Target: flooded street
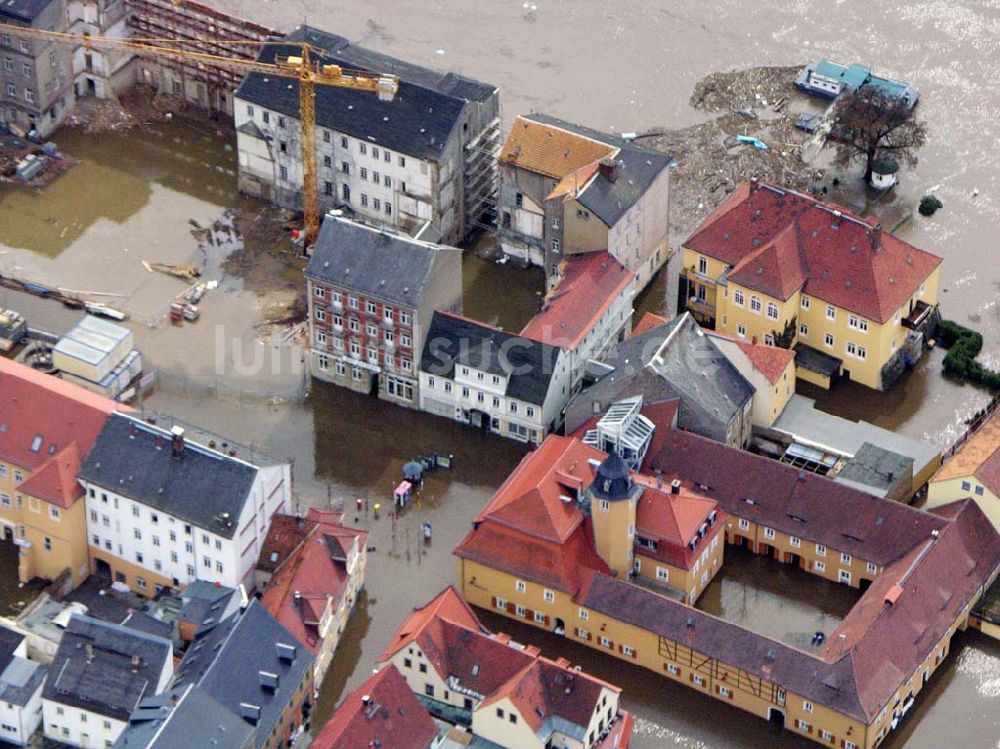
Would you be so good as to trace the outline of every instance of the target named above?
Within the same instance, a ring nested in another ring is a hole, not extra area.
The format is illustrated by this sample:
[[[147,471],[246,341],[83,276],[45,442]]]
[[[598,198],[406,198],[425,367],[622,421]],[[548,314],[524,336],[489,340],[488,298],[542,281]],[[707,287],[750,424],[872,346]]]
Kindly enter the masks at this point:
[[[323,721],[345,693],[365,680],[392,632],[408,613],[455,579],[452,548],[525,451],[523,446],[316,382],[304,402],[297,399],[308,384],[297,345],[278,346],[257,336],[266,301],[237,278],[222,276],[223,288],[205,297],[202,322],[178,328],[156,324],[164,306],[185,284],[141,269],[140,259],[185,263],[200,258],[190,220],[208,226],[228,208],[251,205],[235,191],[235,154],[231,137],[218,138],[211,125],[177,120],[125,133],[58,132],[53,140],[82,161],[40,194],[0,185],[0,270],[37,273],[53,284],[123,294],[135,308],[131,325],[149,368],[158,370],[158,388],[144,404],[292,461],[295,490],[301,505],[345,508],[348,521],[372,531],[366,589],[325,683],[315,719]],[[911,204],[933,187],[945,205],[932,219],[916,217],[899,228],[900,237],[945,257],[940,295],[943,315],[984,333],[983,365],[1000,368],[1000,255],[994,226],[1000,211],[1000,148],[993,117],[1000,100],[1000,79],[990,73],[1000,61],[1000,3],[990,0],[807,3],[669,0],[610,4],[593,0],[541,0],[526,10],[521,2],[387,0],[373,4],[291,0],[206,0],[212,6],[284,29],[304,20],[375,48],[431,67],[452,69],[501,86],[505,120],[534,109],[617,133],[691,124],[704,118],[687,104],[695,82],[711,72],[757,65],[796,65],[825,56],[904,79],[923,94],[918,110],[931,132],[916,170],[904,172],[896,203]],[[658,676],[540,631],[484,612],[484,622],[625,687],[624,706],[637,715],[636,748],[724,749],[816,746]],[[957,634],[952,653],[886,747],[1000,749],[1000,644],[971,632]],[[783,567],[768,578],[759,573],[763,561],[727,548],[728,564],[700,601],[701,607],[792,642],[819,629],[830,633],[856,598],[852,590],[800,577]],[[875,423],[946,447],[989,396],[981,390],[941,378],[942,350],[935,350],[886,394],[844,384],[829,394],[798,385],[820,408]],[[521,328],[537,307],[541,275],[491,263],[468,251],[464,259],[465,313],[511,331]],[[430,474],[415,505],[394,522],[384,511],[375,518],[374,503],[388,507],[404,462],[432,452],[454,454],[454,469]],[[34,326],[62,333],[79,315],[56,304],[0,289],[0,304],[22,310]],[[677,257],[635,303],[636,311],[674,311]],[[426,546],[417,534],[421,522],[432,523],[434,540]],[[672,245],[676,248],[693,226],[674,226]],[[355,511],[355,498],[367,498],[370,510]],[[17,589],[2,589],[3,598],[17,600]],[[233,367],[260,358],[259,367]]]
[[[818,631],[828,635],[836,629],[860,597],[855,589],[828,581],[792,566],[754,554],[740,547],[727,546],[723,566],[698,600],[696,606],[706,612],[803,650],[814,652],[819,649],[811,645],[812,636]]]

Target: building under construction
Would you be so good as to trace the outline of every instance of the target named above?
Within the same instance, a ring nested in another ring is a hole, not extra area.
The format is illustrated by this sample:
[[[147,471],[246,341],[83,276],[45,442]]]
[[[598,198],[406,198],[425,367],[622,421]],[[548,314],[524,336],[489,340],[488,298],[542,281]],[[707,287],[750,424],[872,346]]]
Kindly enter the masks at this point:
[[[283,36],[279,31],[223,13],[200,3],[189,0],[70,0],[67,5],[66,30],[74,34],[97,37],[175,40],[185,51],[238,59],[256,59],[260,41]],[[81,44],[73,50],[74,93],[76,97],[115,98],[135,84],[145,84],[154,88],[159,94],[173,97],[208,113],[233,116],[232,94],[243,76],[238,72],[198,61],[140,57],[130,50],[112,49],[98,45],[87,47]]]
[[[385,74],[398,78],[398,92],[391,101],[342,87],[318,86],[315,92],[315,136],[320,208],[324,211],[337,208],[359,221],[409,233],[429,222],[433,241],[457,244],[494,210],[498,178],[496,157],[501,145],[499,88],[456,74],[431,70],[361,47],[340,36],[302,25],[284,38],[289,44],[264,47],[257,61],[269,64],[282,55],[298,55],[302,42],[318,53],[320,63],[366,74]],[[239,158],[240,190],[290,209],[301,209],[304,177],[298,82],[251,71],[237,90],[234,118]]]

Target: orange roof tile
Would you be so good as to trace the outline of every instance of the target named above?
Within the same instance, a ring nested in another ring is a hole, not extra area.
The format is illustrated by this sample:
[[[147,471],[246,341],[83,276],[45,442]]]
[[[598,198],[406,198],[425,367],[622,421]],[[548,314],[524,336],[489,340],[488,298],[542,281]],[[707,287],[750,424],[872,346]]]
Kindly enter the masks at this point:
[[[706,331],[710,337],[721,338],[731,341],[736,344],[743,353],[750,360],[751,364],[765,376],[771,384],[776,384],[795,357],[795,352],[781,347],[749,342],[736,337],[714,331]]]
[[[939,481],[974,476],[994,494],[1000,496],[1000,408],[986,419],[975,433],[948,459],[930,481]]]
[[[837,206],[821,203],[810,196],[770,186],[743,183],[695,231],[683,246],[719,260],[734,268],[733,281],[781,299],[800,286],[806,294],[883,324],[892,317],[939,265],[941,258],[919,249],[882,230],[874,219],[862,219]]]
[[[501,162],[558,179],[574,171],[599,160],[608,155],[616,153],[618,149],[600,142],[552,125],[535,122],[519,116],[514,122],[501,151],[499,158]]]
[[[539,448],[524,458],[479,514],[477,523],[489,519],[533,536],[552,541],[564,541],[581,523],[583,516],[574,503],[565,502],[560,498],[569,494],[575,499],[576,485],[590,485],[595,473],[595,468],[588,463],[590,459],[601,461],[605,456],[603,452],[585,445],[578,440],[553,435],[548,437]]]
[[[547,296],[542,309],[521,332],[522,336],[567,350],[577,348],[617,298],[626,290],[635,275],[604,250],[569,257],[561,266],[563,277]]]
[[[637,336],[669,322],[667,317],[656,314],[646,311],[630,333],[629,337]]]
[[[551,200],[569,194],[577,194],[583,190],[590,180],[598,171],[600,167],[600,161],[595,161],[571,172],[565,175],[546,197],[546,200]]]
[[[83,456],[87,453],[111,413],[132,409],[60,379],[0,357],[0,459],[31,472],[32,476],[22,485],[22,492],[67,508],[82,496],[82,490],[74,478]]]

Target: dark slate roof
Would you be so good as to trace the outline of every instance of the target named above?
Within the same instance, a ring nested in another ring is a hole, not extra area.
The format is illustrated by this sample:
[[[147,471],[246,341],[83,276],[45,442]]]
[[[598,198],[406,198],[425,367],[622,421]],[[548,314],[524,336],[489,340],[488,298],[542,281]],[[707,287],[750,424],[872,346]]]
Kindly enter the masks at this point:
[[[18,706],[23,708],[41,687],[47,673],[47,667],[22,657],[14,657],[0,673],[0,701]]]
[[[602,574],[593,574],[591,582],[581,599],[582,605],[616,619],[649,631],[740,668],[755,676],[777,684],[798,695],[848,716],[868,722],[859,698],[849,658],[845,657],[833,663],[828,663],[814,656],[628,582]]]
[[[146,613],[138,611],[132,611],[121,624],[127,628],[164,638],[169,640],[173,637],[174,628],[172,624],[158,619]]]
[[[107,421],[78,473],[80,479],[103,487],[153,508],[170,514],[223,537],[231,538],[236,531],[236,526],[257,474],[257,468],[239,460],[187,441],[180,457],[173,457],[169,432],[146,422],[115,413]],[[222,516],[228,512],[228,521]]]
[[[13,17],[23,21],[30,22],[34,20],[49,4],[57,0],[3,0],[0,4],[0,16],[4,16]]]
[[[724,440],[727,425],[744,407],[754,392],[754,387],[719,350],[709,336],[703,334],[688,313],[679,318],[621,342],[602,361],[616,368],[575,397],[589,401],[598,401],[605,406],[624,397],[643,395],[649,402],[674,395],[681,398],[678,416],[678,427],[715,439]],[[669,339],[660,361],[654,361],[655,356]]]
[[[557,127],[620,149],[631,149],[658,156],[663,155],[658,152],[639,148],[632,143],[618,136],[566,121],[544,113],[532,113],[521,116],[526,119],[543,124]]]
[[[258,746],[263,746],[315,660],[309,650],[267,612],[257,599],[252,599],[246,609],[235,614],[221,624],[195,640],[189,647],[176,672],[175,685],[196,684],[226,709],[239,716],[242,703],[257,706],[260,711],[255,730]],[[278,675],[278,686],[275,690],[261,688],[259,677],[261,670]],[[278,643],[294,646],[294,658],[290,663],[277,657]]]
[[[800,342],[794,346],[795,356],[795,365],[831,378],[838,373],[842,364],[842,360]]]
[[[0,674],[4,670],[14,657],[14,653],[24,639],[22,634],[14,630],[4,626],[0,626]]]
[[[594,178],[576,198],[579,203],[589,210],[609,227],[614,225],[642,196],[658,176],[669,167],[670,158],[664,154],[631,147],[621,149],[615,157],[617,176],[613,182],[601,172],[597,172]]]
[[[847,480],[888,491],[892,489],[903,479],[908,482],[912,481],[914,462],[912,457],[904,456],[881,447],[865,442],[857,452],[845,464],[836,476],[836,480]]]
[[[74,615],[65,630],[58,649],[49,669],[50,675],[45,684],[43,698],[104,715],[125,722],[141,699],[154,693],[167,659],[172,658],[172,647],[169,641],[118,625],[104,622],[86,616]],[[140,658],[139,668],[133,672],[131,664],[132,655]],[[92,646],[93,659],[88,663],[87,644]]]
[[[182,594],[182,607],[178,617],[180,621],[196,623],[195,634],[197,636],[212,628],[234,611],[237,604],[235,597],[237,593],[236,589],[225,587],[202,581],[196,581],[185,588]]]
[[[292,43],[304,38],[317,49],[327,50],[319,56],[323,63],[378,73],[391,73],[400,76],[399,88],[393,101],[381,101],[375,93],[323,85],[315,86],[316,124],[401,153],[432,160],[440,156],[465,107],[465,94],[478,94],[480,89],[467,79],[445,76],[350,45],[345,47],[343,38],[301,27],[285,38]],[[290,78],[249,73],[236,92],[236,97],[297,118],[299,111],[298,81]],[[258,61],[272,63],[277,56],[301,55],[301,47],[292,44],[263,46]],[[369,64],[389,67],[389,70],[367,68]]]
[[[210,746],[214,749],[246,749],[252,745],[253,729],[237,715],[228,710],[197,686],[190,685],[182,687],[174,687],[157,696],[142,700],[130,719],[129,725],[114,745],[114,749],[192,749],[192,738],[196,736],[199,746]]]
[[[660,471],[665,482],[677,478],[718,502],[726,512],[807,541],[824,545],[830,550],[851,554],[857,558],[883,566],[899,558],[947,524],[939,515],[920,511],[898,502],[888,501],[823,476],[800,470],[786,464],[679,430],[671,430],[658,454],[647,458],[647,469]]]
[[[455,263],[460,262],[460,250],[416,241],[407,237],[359,224],[338,216],[326,215],[306,270],[307,277],[412,308],[418,307],[424,291],[432,276],[437,258],[450,256]]]
[[[443,73],[405,61],[353,44],[347,38],[307,26],[299,26],[285,38],[297,41],[303,40],[344,60],[350,68],[395,75],[404,81],[431,89],[443,94],[469,100],[484,101],[496,91],[498,87],[453,73]]]
[[[455,363],[462,364],[494,374],[509,375],[505,394],[509,397],[538,405],[544,403],[560,352],[558,348],[502,331],[498,329],[454,314],[437,311],[434,315],[423,349],[420,368],[422,372],[450,379],[454,378]]]

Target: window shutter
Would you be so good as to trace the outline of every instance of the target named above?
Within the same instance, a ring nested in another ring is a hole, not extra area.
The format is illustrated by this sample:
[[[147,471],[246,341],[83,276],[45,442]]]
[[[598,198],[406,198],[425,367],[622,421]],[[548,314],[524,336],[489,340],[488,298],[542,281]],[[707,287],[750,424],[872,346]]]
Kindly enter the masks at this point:
[[[545,614],[544,621],[545,626],[550,626],[550,618],[547,614],[546,616]]]
[[[633,648],[631,656],[634,659],[638,658],[637,657],[637,650]]]
[[[491,599],[491,604],[493,608],[496,608],[497,603],[497,599],[494,595]]]
[[[619,653],[623,654],[624,652],[624,646],[620,644],[619,645],[618,647]]]
[[[512,602],[508,602],[507,605],[507,612],[513,615],[516,611],[516,607],[514,603]]]

